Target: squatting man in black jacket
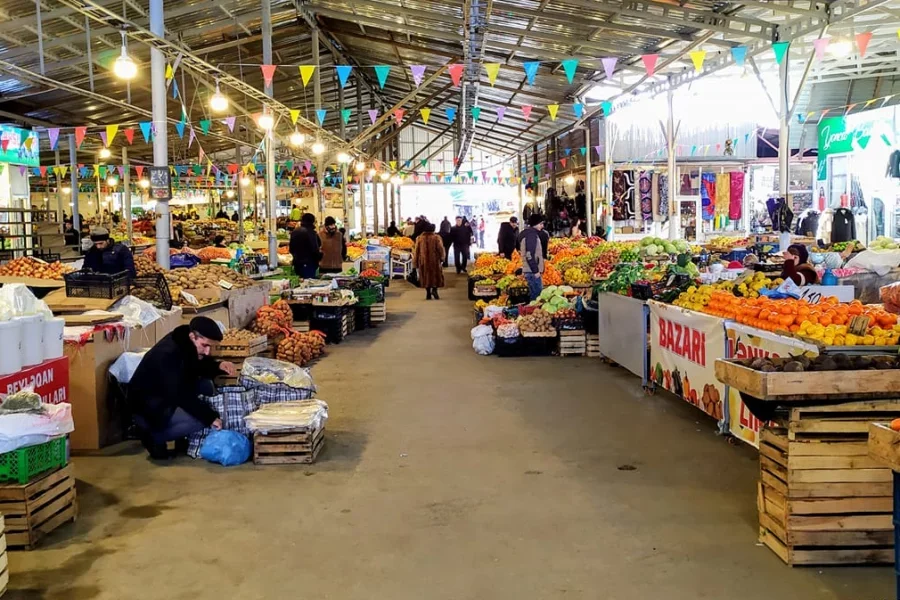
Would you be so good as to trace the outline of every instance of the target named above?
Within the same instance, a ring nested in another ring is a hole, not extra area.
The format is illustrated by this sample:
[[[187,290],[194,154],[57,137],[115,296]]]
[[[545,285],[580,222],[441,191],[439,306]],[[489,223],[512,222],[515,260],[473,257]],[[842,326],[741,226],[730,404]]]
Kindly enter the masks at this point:
[[[222,331],[216,322],[207,317],[198,316],[191,320],[190,324],[179,326],[163,338],[145,354],[131,380],[129,395],[135,422],[141,430],[141,440],[153,459],[168,459],[166,442],[176,440],[176,451],[187,450],[185,437],[207,427],[222,429],[222,421],[219,414],[198,395],[213,395],[212,378],[219,374],[236,375],[235,366],[229,362],[219,362],[209,357],[211,348],[223,339]]]

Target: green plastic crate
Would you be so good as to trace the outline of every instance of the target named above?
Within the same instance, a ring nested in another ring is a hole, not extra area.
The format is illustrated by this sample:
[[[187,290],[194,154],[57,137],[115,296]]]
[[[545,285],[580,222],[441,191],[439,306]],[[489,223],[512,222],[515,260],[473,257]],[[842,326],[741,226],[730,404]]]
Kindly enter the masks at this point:
[[[378,299],[378,294],[376,289],[372,288],[363,289],[354,291],[354,294],[358,301],[356,306],[365,307],[369,307],[376,303]]]
[[[43,443],[25,447],[9,452],[0,454],[0,482],[12,482],[24,484],[38,475],[63,466],[67,463],[67,438],[63,436]]]

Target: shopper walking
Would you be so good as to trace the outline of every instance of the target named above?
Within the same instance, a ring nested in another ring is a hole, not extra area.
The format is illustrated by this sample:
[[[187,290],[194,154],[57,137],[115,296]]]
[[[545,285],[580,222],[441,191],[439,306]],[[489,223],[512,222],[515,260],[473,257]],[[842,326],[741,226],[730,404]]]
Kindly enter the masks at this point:
[[[516,247],[518,234],[518,217],[512,216],[507,223],[505,222],[500,225],[498,236],[498,247],[499,253],[503,255],[506,259],[510,260]]]
[[[449,255],[452,241],[450,236],[451,224],[446,215],[440,225],[439,234],[445,249],[445,254],[443,263],[443,267],[448,267]]]
[[[321,244],[315,228],[315,216],[310,213],[304,213],[301,218],[301,224],[292,231],[289,244],[289,249],[293,259],[293,265],[296,275],[304,279],[316,278],[322,255],[320,248]]]
[[[325,218],[324,226],[318,233],[319,242],[322,256],[320,264],[320,272],[325,273],[338,273],[342,271],[343,262],[347,255],[346,242],[342,233],[337,230],[336,222],[333,217],[329,216]]]
[[[543,217],[538,214],[532,214],[529,220],[530,227],[524,230],[519,238],[519,251],[522,258],[522,269],[528,285],[530,300],[535,300],[540,294],[542,290],[542,275],[544,271],[544,253],[542,243]]]
[[[429,223],[424,231],[418,238],[415,245],[413,260],[414,266],[418,272],[420,286],[426,289],[426,299],[439,299],[438,288],[444,287],[443,262],[445,251],[440,236],[435,233],[435,226]]]
[[[454,250],[454,262],[457,274],[463,273],[467,272],[467,264],[470,257],[470,248],[472,241],[472,230],[465,222],[464,217],[456,217],[456,225],[451,228],[450,235]]]
[[[485,248],[485,244],[484,240],[486,223],[484,217],[482,216],[477,219],[477,231],[478,247]]]

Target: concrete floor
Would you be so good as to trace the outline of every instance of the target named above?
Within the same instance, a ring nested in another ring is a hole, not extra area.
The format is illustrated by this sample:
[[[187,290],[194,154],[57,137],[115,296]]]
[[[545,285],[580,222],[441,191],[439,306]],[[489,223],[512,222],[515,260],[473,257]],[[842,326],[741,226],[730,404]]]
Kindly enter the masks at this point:
[[[151,465],[133,445],[110,456],[76,458],[80,519],[49,536],[38,551],[11,553],[10,599],[81,599],[318,598],[339,600],[506,599],[819,599],[874,600],[894,597],[891,568],[790,569],[756,541],[756,451],[716,437],[712,421],[670,395],[645,396],[636,377],[588,358],[507,359],[477,356],[470,348],[471,312],[463,280],[450,273],[442,301],[424,302],[422,291],[400,284],[390,287],[388,323],[332,347],[312,371],[331,409],[326,446],[316,465],[305,467],[220,467],[183,458],[166,467]]]

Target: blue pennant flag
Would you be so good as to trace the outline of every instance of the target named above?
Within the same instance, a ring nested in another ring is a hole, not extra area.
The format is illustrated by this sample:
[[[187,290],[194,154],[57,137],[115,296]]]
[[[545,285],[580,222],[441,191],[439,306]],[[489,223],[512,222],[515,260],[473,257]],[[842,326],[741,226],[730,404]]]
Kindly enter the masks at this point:
[[[172,79],[172,97],[177,99],[178,95],[178,86],[176,81]]]
[[[571,148],[565,148],[564,152],[567,157],[571,155]]]
[[[731,53],[734,60],[737,66],[743,67],[745,62],[747,51],[747,46],[736,46],[731,49]]]
[[[349,76],[351,72],[353,67],[349,65],[336,65],[335,68],[337,72],[338,77],[341,88],[345,87]]]
[[[452,123],[455,121],[457,110],[455,107],[451,107],[446,109],[446,115],[449,122]]]
[[[327,109],[318,109],[314,112],[316,112],[317,119],[320,126],[322,126],[324,122],[327,113]]]
[[[152,122],[149,121],[145,122],[140,122],[139,124],[145,143],[150,141],[151,134],[151,130]]]
[[[175,125],[179,138],[183,139],[185,127],[185,123],[184,121],[180,121]]]
[[[533,85],[536,74],[540,65],[540,62],[536,61],[522,63],[525,71],[527,79],[529,85]]]
[[[580,119],[583,115],[584,108],[583,104],[579,103],[575,103],[577,104],[573,104],[573,110],[576,117]]]

